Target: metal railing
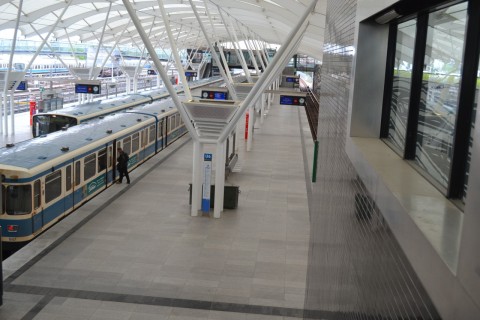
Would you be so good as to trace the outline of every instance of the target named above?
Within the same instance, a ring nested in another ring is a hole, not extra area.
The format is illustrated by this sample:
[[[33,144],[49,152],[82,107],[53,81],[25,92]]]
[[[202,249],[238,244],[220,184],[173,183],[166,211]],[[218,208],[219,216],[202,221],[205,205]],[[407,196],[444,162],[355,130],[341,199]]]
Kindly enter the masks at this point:
[[[313,141],[317,141],[317,128],[318,124],[319,106],[319,101],[315,95],[306,83],[300,78],[300,90],[307,93],[306,100],[305,108],[309,124],[312,137]]]

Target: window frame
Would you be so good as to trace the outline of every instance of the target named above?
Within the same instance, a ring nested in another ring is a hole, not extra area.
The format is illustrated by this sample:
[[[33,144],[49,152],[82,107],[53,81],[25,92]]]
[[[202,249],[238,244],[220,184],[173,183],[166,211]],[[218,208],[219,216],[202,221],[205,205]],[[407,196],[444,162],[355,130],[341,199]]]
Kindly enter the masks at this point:
[[[398,24],[417,18],[417,26],[414,49],[410,96],[404,151],[401,155],[403,159],[409,161],[417,170],[449,199],[458,200],[462,199],[464,195],[470,138],[472,125],[463,125],[473,123],[473,111],[476,91],[477,73],[479,69],[480,45],[480,23],[480,1],[455,1],[446,5],[438,6],[414,15],[392,22],[389,27],[388,50],[386,62],[386,68],[380,138],[396,152],[400,152],[387,141],[390,115],[391,110],[390,105],[392,96],[395,54],[397,39]],[[455,127],[453,133],[453,152],[450,169],[448,176],[447,188],[442,187],[428,172],[415,164],[416,148],[422,84],[423,80],[425,56],[426,51],[429,17],[431,13],[463,2],[467,2],[467,18],[465,26],[465,34],[462,60],[461,81],[459,88],[457,116],[454,123]]]

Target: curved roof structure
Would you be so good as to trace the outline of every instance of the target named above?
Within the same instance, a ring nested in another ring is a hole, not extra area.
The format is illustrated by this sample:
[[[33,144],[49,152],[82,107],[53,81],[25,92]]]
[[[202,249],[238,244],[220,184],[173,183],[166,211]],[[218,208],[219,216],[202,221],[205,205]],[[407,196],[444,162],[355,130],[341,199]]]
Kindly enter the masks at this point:
[[[133,6],[153,45],[162,48],[170,48],[160,5],[165,9],[179,48],[193,48],[201,46],[207,47],[207,43],[192,9],[191,2],[195,5],[212,42],[226,42],[252,40],[251,45],[260,47],[261,43],[274,44],[282,44],[305,10],[313,1],[317,1],[315,10],[309,17],[309,25],[299,46],[298,52],[321,60],[325,20],[326,0],[113,0],[104,0],[98,1],[78,0],[0,0],[0,30],[15,29],[18,23],[18,37],[24,39],[35,38],[73,42],[79,41],[111,46],[115,44],[130,45],[140,48],[144,47],[141,39],[124,5],[124,1],[129,1]]]

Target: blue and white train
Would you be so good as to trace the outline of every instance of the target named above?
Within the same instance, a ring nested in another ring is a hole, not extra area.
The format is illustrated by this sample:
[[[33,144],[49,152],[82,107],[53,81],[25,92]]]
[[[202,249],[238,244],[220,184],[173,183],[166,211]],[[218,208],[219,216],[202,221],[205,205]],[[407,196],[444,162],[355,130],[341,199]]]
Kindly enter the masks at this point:
[[[33,115],[32,136],[36,137],[44,135],[70,127],[86,121],[112,113],[128,109],[132,107],[143,105],[170,96],[166,88],[157,89],[157,90],[147,91],[140,94],[129,94],[121,96],[117,98],[96,101],[89,103],[76,105],[52,111],[39,113]],[[189,82],[189,89],[195,89],[204,86],[211,85],[222,82],[220,77],[213,77]],[[173,86],[179,95],[184,92],[183,84]]]
[[[2,240],[6,249],[14,248],[30,241],[64,217],[113,184],[118,178],[116,167],[117,147],[121,147],[131,156],[128,165],[129,172],[171,144],[186,132],[184,124],[171,99],[167,99],[143,106],[137,110],[131,110],[95,119],[47,136],[31,139],[0,150],[1,200],[0,224],[2,228]]]

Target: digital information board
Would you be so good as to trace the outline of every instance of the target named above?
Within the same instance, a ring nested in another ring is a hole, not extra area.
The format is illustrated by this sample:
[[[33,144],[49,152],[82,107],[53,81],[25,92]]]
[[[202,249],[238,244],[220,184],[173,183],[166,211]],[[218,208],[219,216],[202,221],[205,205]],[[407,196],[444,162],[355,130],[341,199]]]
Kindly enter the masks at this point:
[[[195,71],[186,71],[185,74],[186,77],[195,77],[197,76],[197,72]]]
[[[228,100],[228,92],[219,91],[215,91],[203,90],[202,93],[202,98],[206,99],[223,100]]]
[[[296,96],[280,95],[280,104],[283,105],[293,105],[304,106],[305,104],[305,98],[303,97]]]
[[[289,83],[294,83],[298,84],[299,82],[299,78],[297,77],[286,77],[286,82]]]
[[[75,93],[79,93],[96,94],[100,94],[101,92],[101,86],[98,84],[84,84],[79,83],[75,84]]]

